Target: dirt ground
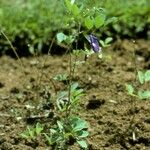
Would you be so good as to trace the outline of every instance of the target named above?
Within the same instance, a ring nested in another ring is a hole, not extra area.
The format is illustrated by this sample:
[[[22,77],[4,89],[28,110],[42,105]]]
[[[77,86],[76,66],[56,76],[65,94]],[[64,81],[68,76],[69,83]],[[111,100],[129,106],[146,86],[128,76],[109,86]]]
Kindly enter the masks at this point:
[[[124,40],[122,41],[118,41],[107,49],[103,50],[104,54],[103,60],[99,60],[95,55],[92,56],[75,71],[74,81],[78,81],[80,87],[84,89],[86,95],[81,99],[79,115],[88,122],[90,134],[88,138],[89,150],[150,150],[150,100],[138,100],[128,95],[125,88],[126,83],[135,83],[135,65],[133,57],[133,51],[135,48],[136,54],[136,68],[143,70],[150,69],[150,42],[143,40],[138,40],[134,44],[132,40]],[[57,56],[50,56],[44,55],[44,56],[21,58],[23,66],[20,65],[19,61],[9,56],[2,56],[0,59],[0,150],[44,150],[52,149],[46,144],[44,136],[37,137],[37,140],[25,140],[19,135],[26,129],[27,125],[35,125],[36,121],[47,126],[57,117],[55,113],[55,99],[50,102],[48,101],[48,97],[55,97],[55,93],[65,89],[66,84],[51,79],[59,74],[68,73],[69,59],[69,55]],[[33,118],[30,116],[42,116],[48,112],[49,113],[49,117],[41,117]],[[69,149],[76,150],[80,149],[75,145],[71,145]],[[146,87],[150,89],[149,83]],[[84,58],[78,58],[81,60]]]

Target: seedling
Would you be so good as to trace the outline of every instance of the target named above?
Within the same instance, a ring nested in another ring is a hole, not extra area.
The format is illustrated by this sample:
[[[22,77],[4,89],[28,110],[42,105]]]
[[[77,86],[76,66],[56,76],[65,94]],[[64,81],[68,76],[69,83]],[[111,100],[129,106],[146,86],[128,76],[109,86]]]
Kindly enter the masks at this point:
[[[71,92],[69,105],[69,109],[73,108],[73,110],[76,110],[77,107],[80,99],[81,99],[82,96],[84,96],[83,89],[78,89],[78,83],[73,83],[71,86]],[[69,102],[68,97],[68,91],[63,91],[59,93],[57,99],[57,106],[60,111],[66,111],[68,106],[68,100]]]
[[[39,136],[43,130],[43,128],[41,124],[39,123],[37,123],[35,127],[36,128],[30,127],[28,125],[27,130],[20,134],[22,138],[29,139],[31,139],[35,140],[37,136]]]
[[[104,40],[100,40],[100,44],[101,44],[103,48],[108,47],[109,47],[113,39],[112,37],[108,37],[103,41]]]
[[[67,74],[60,74],[56,75],[53,79],[61,82],[65,82],[69,79],[68,78]]]
[[[150,70],[148,70],[144,72],[140,71],[137,72],[137,76],[138,86],[134,86],[131,84],[126,84],[126,89],[129,95],[133,97],[137,98],[141,100],[150,99],[150,91],[148,90],[146,90],[142,89],[141,91],[142,85],[144,84],[149,81],[150,81]],[[134,124],[136,114],[134,113],[131,119],[131,120],[130,124],[129,129],[131,129],[132,133],[132,137],[133,141],[136,141],[135,126],[135,122]],[[133,101],[132,100],[133,109],[135,109],[136,105],[137,104]]]
[[[52,145],[55,143],[57,145],[57,149],[59,147],[66,149],[68,148],[67,143],[72,142],[77,142],[81,148],[87,148],[87,144],[85,140],[85,139],[89,134],[89,132],[87,130],[88,127],[86,122],[78,117],[69,117],[67,121],[63,119],[61,121],[57,121],[57,124],[54,126],[55,127],[50,129],[50,134],[44,134],[49,144]]]
[[[149,99],[150,97],[150,90],[142,90],[135,87],[131,84],[127,84],[126,87],[128,94],[134,97],[136,97],[142,100],[147,99]],[[147,82],[150,81],[150,70],[145,71],[147,72],[138,71],[138,73],[137,77],[138,81],[141,86]]]

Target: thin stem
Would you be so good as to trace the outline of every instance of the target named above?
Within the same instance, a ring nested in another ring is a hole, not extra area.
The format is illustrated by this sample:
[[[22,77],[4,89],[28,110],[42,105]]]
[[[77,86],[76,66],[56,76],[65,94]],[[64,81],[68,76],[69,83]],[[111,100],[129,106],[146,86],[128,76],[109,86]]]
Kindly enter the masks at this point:
[[[47,56],[44,61],[41,69],[41,73],[38,78],[38,84],[40,85],[43,75],[43,73],[44,67],[50,53],[54,40],[54,37],[53,39],[50,46],[48,51]]]
[[[72,70],[72,79],[74,77],[76,65],[77,59],[77,54],[75,54],[75,59]]]
[[[134,45],[133,52],[133,56],[134,66],[135,80],[135,84],[137,82],[137,78],[138,70],[136,62],[136,56],[135,49],[135,45],[136,41],[133,41]]]
[[[70,115],[70,111],[71,97],[71,89],[72,81],[75,71],[76,64],[77,58],[77,53],[75,56],[75,61],[73,65],[73,69],[72,66],[72,56],[70,51],[69,56],[69,82],[68,97],[68,102],[66,110],[66,117],[68,118]],[[81,24],[79,22],[79,29],[78,27],[77,35],[74,36],[77,37],[80,33]],[[77,51],[78,44],[77,40],[76,42],[76,48],[75,48]]]
[[[132,134],[134,131],[135,127],[133,126],[134,124],[135,119],[136,115],[134,111],[135,111],[136,106],[135,99],[132,99],[132,105],[133,115],[130,121],[129,128],[127,128],[132,130]],[[136,88],[138,86],[137,83],[137,78],[138,70],[136,62],[135,46],[135,41],[133,41],[134,45],[133,52],[133,57],[134,71],[135,79],[134,80],[136,81],[134,81]]]
[[[8,42],[10,46],[17,58],[19,62],[22,69],[23,72],[23,64],[20,58],[19,57],[19,56],[16,51],[11,42],[5,33],[1,30],[1,34],[5,37]]]
[[[44,61],[41,69],[41,74],[39,74],[37,83],[38,85],[36,86],[40,87],[43,75],[43,73],[44,67],[49,55],[52,48],[52,46],[54,42],[54,38],[53,38],[50,46],[48,51],[47,56]],[[55,94],[57,94],[56,86],[55,85],[52,79],[50,79],[50,81],[52,84],[54,88]],[[39,94],[37,91],[36,99],[39,99]]]
[[[66,117],[68,118],[70,114],[70,107],[69,107],[71,103],[71,91],[72,77],[72,57],[70,52],[69,55],[69,83],[68,96],[68,102],[66,110]]]

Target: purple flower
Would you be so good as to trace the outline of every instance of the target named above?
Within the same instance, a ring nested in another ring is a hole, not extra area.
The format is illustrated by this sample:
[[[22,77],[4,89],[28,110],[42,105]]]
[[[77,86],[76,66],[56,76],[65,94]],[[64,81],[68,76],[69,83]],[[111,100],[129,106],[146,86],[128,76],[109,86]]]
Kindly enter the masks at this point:
[[[94,52],[99,52],[101,50],[101,46],[100,48],[99,43],[97,37],[91,34],[90,36],[89,34],[89,41]]]

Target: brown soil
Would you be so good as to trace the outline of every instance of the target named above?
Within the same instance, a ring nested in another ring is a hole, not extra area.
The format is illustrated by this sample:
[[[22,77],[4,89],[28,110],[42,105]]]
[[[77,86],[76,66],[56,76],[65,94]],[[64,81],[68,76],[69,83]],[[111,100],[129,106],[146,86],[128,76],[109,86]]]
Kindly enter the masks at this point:
[[[125,89],[125,83],[135,83],[135,67],[133,57],[133,49],[136,49],[136,60],[137,68],[143,70],[150,69],[150,42],[143,40],[137,40],[135,45],[132,41],[119,41],[104,51],[104,60],[98,60],[96,56],[92,56],[81,66],[75,71],[74,81],[78,81],[79,85],[84,89],[86,96],[81,99],[79,115],[87,121],[89,125],[89,129],[90,134],[88,138],[89,148],[91,150],[150,150],[150,100],[138,100],[128,95]],[[26,129],[27,125],[34,125],[37,121],[47,126],[58,117],[55,111],[55,100],[53,99],[51,105],[48,101],[49,95],[53,98],[55,97],[55,93],[65,89],[66,84],[57,81],[51,80],[55,75],[60,74],[68,73],[69,69],[69,55],[57,56],[45,56],[26,58],[20,58],[23,63],[22,69],[19,61],[7,56],[2,56],[0,59],[0,150],[44,150],[49,148],[43,136],[36,137],[36,140],[25,140],[19,135]],[[32,118],[33,115],[38,116],[38,115],[42,116],[48,112],[49,113],[48,117],[39,117]],[[79,148],[75,145],[71,145],[69,149],[75,150]],[[38,109],[33,108],[35,105]],[[135,138],[132,137],[135,133]],[[44,60],[45,63],[43,67]]]

